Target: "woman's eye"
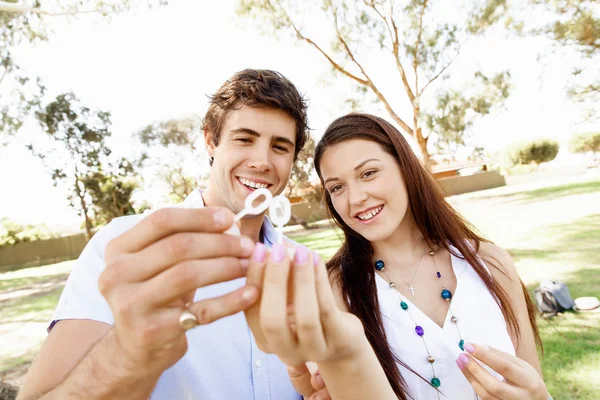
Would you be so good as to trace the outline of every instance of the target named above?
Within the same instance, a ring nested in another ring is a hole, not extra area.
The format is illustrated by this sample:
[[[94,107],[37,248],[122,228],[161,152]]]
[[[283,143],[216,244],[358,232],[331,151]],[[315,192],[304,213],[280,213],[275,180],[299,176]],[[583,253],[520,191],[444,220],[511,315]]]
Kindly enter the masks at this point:
[[[340,188],[341,190],[341,185],[337,185],[330,188],[330,192],[333,193],[337,192]]]
[[[363,178],[367,178],[370,177],[376,173],[376,171],[374,170],[369,170],[371,171],[367,171],[363,174]]]

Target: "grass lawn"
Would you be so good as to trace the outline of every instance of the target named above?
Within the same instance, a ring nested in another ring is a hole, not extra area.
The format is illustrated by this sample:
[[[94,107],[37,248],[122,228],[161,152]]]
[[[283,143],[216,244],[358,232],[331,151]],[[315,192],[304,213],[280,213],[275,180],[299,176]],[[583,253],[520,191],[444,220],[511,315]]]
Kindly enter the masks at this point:
[[[527,187],[520,186],[515,190],[511,186],[458,196],[451,197],[447,200],[455,207],[485,235],[512,254],[522,278],[532,293],[541,279],[562,280],[568,284],[573,297],[586,296],[600,296],[600,178],[598,174],[584,179]],[[0,377],[8,371],[8,379],[17,382],[11,374],[16,370],[24,370],[44,339],[46,324],[52,313],[73,262],[66,262],[48,266],[32,268],[0,274],[0,335],[2,342],[0,349]],[[542,360],[547,386],[556,399],[597,400],[600,386],[600,313],[592,314],[567,313],[551,320],[551,325],[542,319],[539,323],[545,350]],[[327,259],[334,254],[340,243],[340,235],[334,229],[320,229],[312,231],[300,231],[289,236],[306,245]]]

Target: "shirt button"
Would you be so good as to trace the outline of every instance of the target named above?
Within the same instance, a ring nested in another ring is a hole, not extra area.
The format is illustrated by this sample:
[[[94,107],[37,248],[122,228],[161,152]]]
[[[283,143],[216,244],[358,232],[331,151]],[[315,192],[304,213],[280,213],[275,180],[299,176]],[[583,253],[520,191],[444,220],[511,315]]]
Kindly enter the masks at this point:
[[[262,366],[262,360],[259,359],[255,361],[255,364],[257,368],[261,368]]]

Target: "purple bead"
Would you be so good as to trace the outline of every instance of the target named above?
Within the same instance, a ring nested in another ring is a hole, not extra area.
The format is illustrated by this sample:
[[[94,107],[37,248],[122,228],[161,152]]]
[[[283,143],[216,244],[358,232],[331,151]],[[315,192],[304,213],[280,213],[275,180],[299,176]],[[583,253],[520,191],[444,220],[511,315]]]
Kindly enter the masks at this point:
[[[416,333],[420,336],[423,336],[424,334],[424,329],[420,326],[416,326],[415,329]]]
[[[440,278],[441,278],[441,273],[439,272],[437,272],[437,277]]]

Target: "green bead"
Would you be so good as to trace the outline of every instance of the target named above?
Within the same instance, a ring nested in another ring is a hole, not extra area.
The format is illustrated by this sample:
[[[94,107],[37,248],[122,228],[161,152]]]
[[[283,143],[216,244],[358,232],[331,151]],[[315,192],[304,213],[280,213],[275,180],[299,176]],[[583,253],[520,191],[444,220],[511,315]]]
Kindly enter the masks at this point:
[[[431,381],[432,386],[434,386],[436,388],[440,387],[441,383],[439,379],[434,377]]]
[[[400,306],[401,304],[401,308],[404,310],[407,310],[408,309],[408,305],[403,301],[401,301]]]
[[[459,345],[460,349],[464,351],[464,345],[465,341],[464,340],[460,340]]]

